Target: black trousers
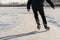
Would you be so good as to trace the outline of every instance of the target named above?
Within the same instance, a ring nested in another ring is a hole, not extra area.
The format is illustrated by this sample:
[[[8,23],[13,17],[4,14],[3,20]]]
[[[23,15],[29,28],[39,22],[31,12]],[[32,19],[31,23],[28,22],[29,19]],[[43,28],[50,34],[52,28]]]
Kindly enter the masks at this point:
[[[46,24],[47,25],[46,17],[45,16],[43,8],[39,9],[33,9],[34,16],[36,21],[37,25],[41,23],[39,23],[38,13],[37,12],[39,12],[39,15],[40,13],[44,26]]]

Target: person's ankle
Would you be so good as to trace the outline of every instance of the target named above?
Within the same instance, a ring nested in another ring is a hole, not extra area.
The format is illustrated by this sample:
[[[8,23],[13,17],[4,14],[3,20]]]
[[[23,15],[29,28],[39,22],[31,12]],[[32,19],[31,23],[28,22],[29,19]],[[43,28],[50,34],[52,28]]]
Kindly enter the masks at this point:
[[[47,24],[42,24],[45,26],[47,26]]]

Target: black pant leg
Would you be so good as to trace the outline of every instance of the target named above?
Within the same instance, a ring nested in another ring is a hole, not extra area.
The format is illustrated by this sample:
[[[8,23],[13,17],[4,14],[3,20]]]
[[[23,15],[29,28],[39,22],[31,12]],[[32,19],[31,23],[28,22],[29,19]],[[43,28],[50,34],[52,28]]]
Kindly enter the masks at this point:
[[[46,25],[47,25],[46,17],[45,16],[43,8],[37,10],[39,11],[39,12],[43,21],[43,24]]]
[[[33,9],[34,17],[36,21],[37,25],[40,25],[38,15],[37,11],[39,11],[37,9]]]

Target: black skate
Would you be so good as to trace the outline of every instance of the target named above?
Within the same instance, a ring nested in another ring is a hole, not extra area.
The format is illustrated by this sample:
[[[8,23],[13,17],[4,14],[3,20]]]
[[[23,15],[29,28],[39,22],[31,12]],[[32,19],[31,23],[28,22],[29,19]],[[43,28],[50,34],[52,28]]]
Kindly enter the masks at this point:
[[[40,23],[37,24],[37,29],[40,30]]]
[[[46,25],[48,24],[44,24],[44,26],[46,30],[47,31],[51,29]]]
[[[40,26],[38,24],[37,29],[40,30]]]
[[[48,27],[45,28],[47,32],[48,31],[51,29]]]
[[[40,30],[40,26],[39,19],[37,21],[37,29]]]

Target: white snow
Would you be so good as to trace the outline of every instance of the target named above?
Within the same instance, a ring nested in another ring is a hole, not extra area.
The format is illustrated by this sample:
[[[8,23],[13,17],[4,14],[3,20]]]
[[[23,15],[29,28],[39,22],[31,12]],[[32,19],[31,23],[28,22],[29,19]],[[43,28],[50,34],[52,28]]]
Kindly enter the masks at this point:
[[[41,18],[39,15],[41,25],[41,29],[38,33],[38,31],[36,27],[36,22],[35,22],[32,10],[28,13],[26,7],[0,7],[0,40],[60,40],[60,8],[58,7],[57,6],[55,10],[51,8],[47,7],[44,7],[45,14],[47,19],[48,25],[50,27],[50,31],[45,31],[44,27],[43,27]],[[30,13],[30,14],[29,15],[29,13]]]

